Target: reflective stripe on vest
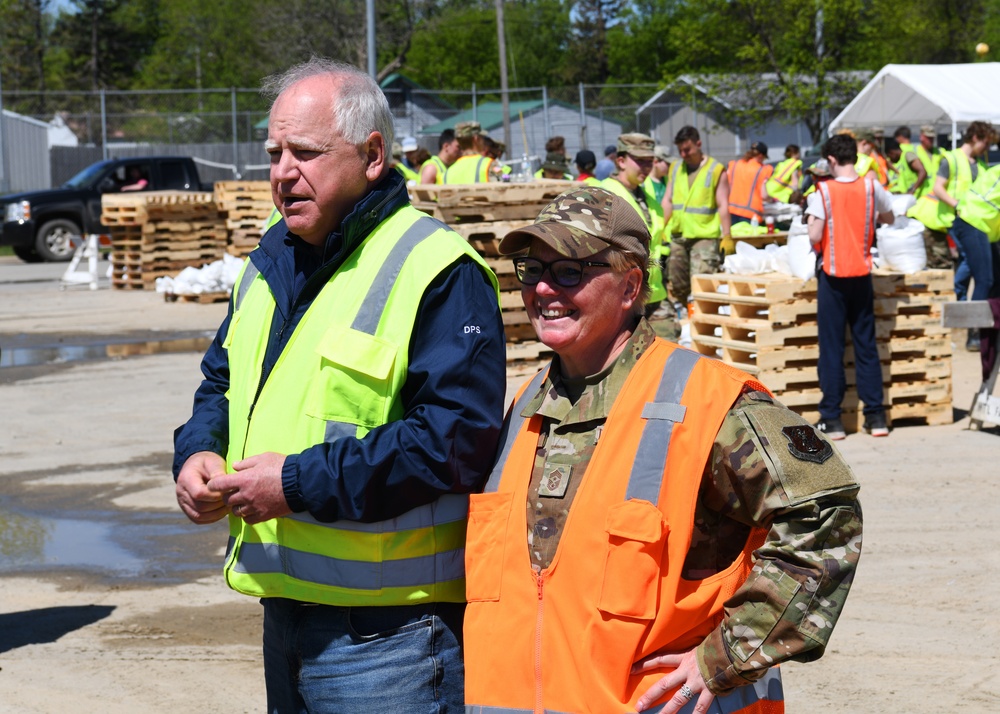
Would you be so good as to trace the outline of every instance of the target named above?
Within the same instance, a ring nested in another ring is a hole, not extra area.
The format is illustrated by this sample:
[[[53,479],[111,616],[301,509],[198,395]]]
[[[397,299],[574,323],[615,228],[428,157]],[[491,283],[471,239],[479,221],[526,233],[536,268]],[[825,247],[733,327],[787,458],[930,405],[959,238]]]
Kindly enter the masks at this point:
[[[863,271],[852,259],[858,256],[853,252],[844,257],[838,273],[837,256],[837,247],[848,248],[847,242],[854,237],[853,231],[857,226],[847,226],[838,229],[848,237],[840,238],[835,220],[831,194],[830,182],[821,182],[817,188],[824,205],[826,216],[822,246],[824,257],[824,269],[828,275],[840,277],[856,277],[870,272],[870,251],[875,235],[874,195],[875,196],[874,182],[870,179],[860,178],[864,188],[865,198],[863,247],[861,255],[867,266]],[[838,185],[837,191],[847,190],[841,187],[854,186],[843,182]],[[853,220],[854,216],[849,213],[840,215],[847,220]]]
[[[241,452],[255,453],[283,443],[294,454],[305,445],[358,435],[398,417],[397,395],[406,371],[405,359],[382,359],[409,345],[412,314],[427,283],[459,255],[467,254],[486,268],[470,248],[441,223],[407,206],[394,214],[350,258],[345,271],[336,273],[326,285],[315,300],[316,311],[327,310],[347,292],[352,296],[342,300],[346,313],[328,323],[320,317],[308,322],[309,311],[292,335],[302,346],[295,357],[283,354],[258,394],[261,408],[247,414],[251,392],[236,400],[231,418],[247,425]],[[250,595],[277,596],[336,605],[392,605],[431,600],[458,602],[464,601],[464,547],[469,496],[447,493],[430,504],[415,508],[393,519],[372,523],[350,521],[318,522],[309,513],[298,513],[252,526],[232,518],[226,574],[231,587]],[[259,326],[268,324],[275,307],[269,290],[252,261],[247,261],[234,296],[234,316],[231,326],[241,358],[234,360],[245,385],[262,339]],[[290,389],[293,401],[327,386],[322,411],[306,411],[293,428],[268,430],[268,420],[283,420],[281,395]],[[372,387],[384,391],[383,405],[360,415],[357,423],[343,422],[343,409],[355,404],[342,395]],[[343,370],[324,371],[322,384],[314,384],[301,370],[316,352]],[[350,351],[374,346],[381,347],[370,354],[384,363],[368,372],[362,363],[352,367]],[[233,440],[230,459],[241,456],[240,440]],[[347,339],[348,347],[329,343],[330,336]],[[383,336],[391,331],[400,341],[392,346]],[[240,309],[253,311],[241,316],[245,334],[239,338]]]
[[[481,155],[474,154],[461,157],[454,163],[446,169],[443,183],[450,184],[486,183],[489,179],[489,162],[493,161],[488,157]],[[471,177],[467,176],[468,172],[467,167],[471,158],[477,158],[474,173]]]
[[[548,371],[551,367],[551,362],[548,368],[543,369],[535,375],[523,391],[520,398],[516,401],[511,410],[509,419],[505,420],[498,443],[502,445],[492,472],[485,487],[484,492],[497,492],[500,483],[503,467],[508,458],[515,439],[522,429],[525,419],[521,414],[527,405],[540,388]]]

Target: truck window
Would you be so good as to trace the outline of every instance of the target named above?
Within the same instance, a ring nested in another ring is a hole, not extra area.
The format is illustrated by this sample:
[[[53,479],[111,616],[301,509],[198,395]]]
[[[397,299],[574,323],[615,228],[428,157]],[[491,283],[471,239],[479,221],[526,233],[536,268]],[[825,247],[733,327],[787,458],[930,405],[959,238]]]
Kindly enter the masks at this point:
[[[163,161],[160,165],[161,181],[163,189],[174,190],[182,190],[192,188],[191,181],[188,175],[185,162],[181,161]]]

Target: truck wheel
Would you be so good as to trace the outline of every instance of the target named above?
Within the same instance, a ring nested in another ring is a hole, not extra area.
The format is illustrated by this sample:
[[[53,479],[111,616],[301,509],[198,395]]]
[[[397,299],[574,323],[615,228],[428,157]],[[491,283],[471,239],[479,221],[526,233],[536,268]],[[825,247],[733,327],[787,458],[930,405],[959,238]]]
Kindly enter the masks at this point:
[[[36,239],[35,250],[42,260],[49,262],[62,262],[70,260],[78,243],[82,240],[81,228],[72,221],[67,219],[54,219],[45,223],[40,227]]]
[[[42,261],[42,259],[35,251],[33,247],[17,246],[13,248],[14,254],[23,261],[27,263],[37,263]]]

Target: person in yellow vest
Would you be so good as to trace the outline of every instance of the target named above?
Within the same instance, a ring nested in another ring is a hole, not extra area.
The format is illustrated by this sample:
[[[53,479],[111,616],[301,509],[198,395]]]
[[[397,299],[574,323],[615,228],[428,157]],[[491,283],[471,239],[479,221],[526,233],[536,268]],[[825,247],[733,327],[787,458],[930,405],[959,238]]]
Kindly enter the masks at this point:
[[[951,233],[969,258],[969,266],[973,273],[974,287],[971,299],[978,300],[1000,298],[1000,165],[979,172],[977,178],[956,206],[956,217]],[[969,329],[966,346],[969,350],[980,350],[980,329]],[[983,378],[988,379],[989,371],[984,368]]]
[[[349,65],[316,58],[265,81],[264,91],[273,96],[267,139],[273,200],[283,216],[243,265],[226,317],[204,359],[192,417],[175,434],[176,495],[182,512],[198,525],[228,519],[230,539],[223,572],[229,586],[263,604],[263,656],[268,712],[460,711],[464,705],[461,633],[465,596],[463,555],[469,492],[482,490],[496,448],[504,405],[505,346],[496,276],[462,237],[410,205],[403,180],[387,163],[393,128],[392,113],[380,88],[365,72]],[[342,118],[334,109],[349,101],[361,109]]]
[[[735,252],[735,245],[731,236],[731,220],[728,201],[729,183],[722,164],[702,152],[700,135],[695,127],[685,126],[676,134],[675,141],[680,159],[672,164],[666,196],[670,196],[670,202],[665,205],[664,216],[672,236],[669,265],[670,289],[674,300],[685,305],[690,295],[692,274],[715,273],[720,271],[724,254]]]
[[[404,151],[400,142],[394,141],[391,147],[391,153],[390,166],[398,172],[404,179],[407,183],[412,182],[416,183],[419,179],[416,173],[409,168],[404,161]]]
[[[658,202],[662,206],[666,198],[667,183],[669,175],[670,164],[669,149],[663,145],[657,144],[654,148],[654,158],[652,167],[645,181],[645,186],[648,192],[652,192]]]
[[[802,176],[802,170],[801,150],[799,146],[794,144],[788,144],[785,149],[784,154],[785,158],[777,164],[771,176],[764,184],[765,202],[774,202],[789,203],[793,193],[799,186]]]
[[[928,174],[923,162],[918,157],[916,148],[911,141],[911,133],[909,127],[902,126],[896,129],[893,137],[898,145],[899,156],[895,161],[898,176],[894,192],[901,194],[909,193],[918,198],[926,191],[926,181]]]
[[[679,326],[673,306],[667,298],[666,281],[663,268],[663,260],[669,253],[669,248],[664,249],[665,224],[662,206],[655,200],[655,196],[645,185],[645,180],[651,170],[655,155],[655,145],[652,137],[639,133],[620,134],[617,141],[616,172],[601,183],[602,187],[625,199],[640,216],[651,235],[649,251],[651,261],[648,272],[649,290],[646,314],[662,330],[665,337],[676,339],[679,335]]]
[[[888,186],[889,180],[886,161],[879,153],[876,145],[877,139],[870,131],[862,131],[855,136],[856,144],[857,162],[855,166],[855,172],[862,177],[870,171],[873,172],[879,184],[884,188]]]
[[[446,169],[443,184],[464,184],[485,183],[496,180],[496,176],[491,170],[494,160],[486,155],[486,149],[483,139],[485,133],[478,122],[464,121],[456,124],[455,133],[462,155],[450,166]]]
[[[539,169],[540,175],[536,172],[536,178],[555,180],[572,180],[572,176],[569,172],[569,167],[567,159],[564,153],[556,152],[548,152],[546,158]]]
[[[469,603],[465,620],[466,712],[567,712],[599,714],[641,711],[781,714],[784,710],[778,665],[791,660],[811,661],[823,653],[845,604],[861,552],[862,522],[857,483],[849,466],[822,434],[781,404],[748,374],[660,339],[642,316],[649,235],[623,198],[588,186],[555,198],[530,226],[506,234],[499,251],[512,254],[524,304],[539,339],[557,355],[521,389],[508,413],[504,441],[484,492],[471,497],[467,557]]]
[[[594,174],[597,161],[596,157],[592,151],[584,149],[578,152],[574,161],[576,165],[578,173],[576,180],[589,185],[600,185],[600,181]]]
[[[994,130],[988,122],[976,121],[970,123],[963,135],[963,143],[958,149],[945,153],[942,157],[935,177],[932,191],[919,199],[907,214],[925,225],[924,238],[927,255],[927,267],[935,269],[956,269],[957,300],[965,299],[969,276],[968,267],[963,270],[963,257],[956,263],[948,243],[949,233],[955,218],[955,206],[977,177],[979,171],[987,167],[981,158],[993,140]]]
[[[928,176],[928,180],[924,190],[925,194],[931,192],[944,150],[936,146],[937,134],[936,128],[931,125],[922,125],[920,129],[919,142],[915,147],[918,158],[924,166]]]
[[[566,152],[564,136],[552,136],[545,142],[546,161],[551,154],[560,154],[568,165],[569,158]],[[543,178],[544,169],[540,167],[534,174],[535,178]],[[567,170],[564,180],[573,180],[572,175]],[[550,176],[547,178],[556,178],[558,177]]]
[[[432,156],[420,167],[420,183],[429,184],[443,184],[446,169],[460,157],[461,151],[453,129],[446,129],[440,134],[438,142],[439,150],[437,155]]]
[[[773,167],[765,163],[768,156],[768,147],[763,141],[754,141],[743,157],[728,164],[727,175],[730,190],[729,199],[729,209],[732,223],[744,222],[751,223],[755,218],[758,224],[763,224],[763,207],[765,192],[764,186],[773,172]]]

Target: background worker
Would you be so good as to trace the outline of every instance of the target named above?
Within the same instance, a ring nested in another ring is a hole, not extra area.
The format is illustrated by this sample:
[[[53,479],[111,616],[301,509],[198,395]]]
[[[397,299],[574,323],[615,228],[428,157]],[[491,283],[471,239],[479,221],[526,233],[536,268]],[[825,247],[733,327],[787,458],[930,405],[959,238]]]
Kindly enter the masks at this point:
[[[976,300],[1000,297],[1000,165],[979,172],[976,180],[958,203],[955,220],[951,231],[961,243],[963,249],[969,257],[969,266],[979,266],[974,275],[974,289],[971,299]],[[981,337],[979,328],[969,328],[966,349],[981,348]],[[983,380],[989,378],[989,372],[984,361]]]
[[[772,174],[773,167],[765,164],[768,153],[768,146],[763,142],[755,140],[742,158],[729,162],[727,173],[730,191],[728,202],[732,223],[751,222],[755,219],[759,224],[763,224],[763,206],[766,182]]]
[[[784,203],[789,203],[793,192],[798,188],[802,177],[801,171],[802,165],[800,146],[790,143],[785,149],[784,154],[785,158],[775,166],[771,176],[764,184],[765,194],[765,201],[774,201]]]
[[[878,139],[869,131],[862,131],[855,136],[856,142],[857,162],[854,169],[859,176],[865,176],[869,171],[873,172],[879,184],[884,188],[888,186],[889,180],[886,161],[879,155],[876,144]]]
[[[823,654],[844,605],[861,551],[862,526],[857,483],[843,458],[813,427],[777,402],[745,373],[657,338],[642,316],[648,235],[633,211],[619,196],[584,186],[554,200],[529,227],[508,233],[499,251],[512,255],[526,310],[539,339],[557,355],[519,394],[507,416],[505,444],[484,492],[471,497],[467,559],[469,603],[465,625],[467,704],[469,712],[736,712],[784,712],[778,664],[790,660],[809,661]]]
[[[728,207],[729,185],[723,165],[702,152],[700,135],[695,127],[685,126],[676,134],[675,141],[680,159],[672,164],[667,192],[671,202],[665,204],[664,217],[672,233],[669,267],[670,287],[674,301],[686,305],[691,292],[691,274],[718,273],[721,267],[724,253],[732,253],[736,249],[731,236],[731,220]]]
[[[536,178],[555,180],[572,180],[567,159],[564,153],[558,152],[549,152],[536,175]]]
[[[919,141],[915,148],[917,156],[924,166],[928,178],[923,190],[924,194],[931,193],[944,149],[936,147],[937,133],[935,127],[931,125],[922,125],[920,129]]]
[[[960,251],[957,264],[948,244],[949,233],[955,219],[955,207],[981,171],[987,168],[983,157],[994,137],[993,127],[987,122],[975,121],[970,123],[963,135],[963,143],[959,148],[943,154],[935,177],[932,191],[920,198],[907,214],[925,224],[924,239],[927,256],[927,267],[937,269],[956,269],[955,280],[956,299],[962,300],[966,298],[969,281],[973,268],[962,250],[961,242],[952,235]]]
[[[667,147],[662,145],[656,145],[654,148],[654,157],[651,170],[645,181],[647,191],[651,191],[657,202],[662,205],[665,199],[670,166],[669,151]]]
[[[806,211],[810,241],[823,260],[817,270],[817,314],[819,329],[819,379],[822,396],[819,404],[820,420],[816,427],[834,441],[846,436],[841,416],[846,384],[844,365],[845,329],[850,327],[854,348],[858,397],[864,402],[864,429],[874,436],[883,437],[889,434],[883,401],[882,372],[875,339],[874,295],[871,274],[872,262],[871,251],[875,241],[876,220],[886,224],[894,223],[891,197],[875,180],[873,174],[860,178],[854,168],[857,161],[857,143],[847,135],[836,135],[822,146],[822,153],[828,162],[834,179],[821,182],[809,198]]]
[[[482,138],[484,134],[479,122],[465,121],[456,124],[455,133],[462,155],[451,165],[445,170],[444,184],[464,184],[485,183],[496,180],[496,176],[491,170],[494,160],[484,154],[486,149]]]
[[[561,136],[553,136],[548,139],[545,144],[546,158],[546,163],[553,154],[560,154],[567,167],[566,173],[562,178],[565,180],[574,180],[568,169],[569,158],[566,153],[565,144],[565,138]],[[544,169],[540,167],[534,174],[535,178],[543,178]],[[557,178],[552,176],[546,178]]]
[[[438,141],[439,150],[437,155],[433,156],[421,166],[420,175],[420,182],[426,184],[443,184],[444,175],[447,168],[459,158],[461,151],[453,129],[446,129],[440,135]]]
[[[462,554],[468,493],[482,489],[495,450],[503,413],[505,358],[497,279],[465,239],[411,207],[402,177],[388,167],[387,148],[392,142],[393,118],[383,92],[366,73],[349,65],[314,58],[264,82],[264,92],[276,95],[270,111],[267,142],[272,198],[284,218],[264,235],[243,266],[227,315],[204,359],[192,417],[176,431],[174,468],[178,503],[189,520],[205,525],[229,517],[230,548],[224,569],[229,587],[260,600],[264,611],[263,659],[268,712],[459,711],[464,705],[461,647],[465,592]],[[335,110],[349,102],[358,110],[344,115]]]
[[[578,173],[576,180],[589,185],[600,185],[600,181],[595,177],[594,172],[596,165],[596,157],[592,151],[584,149],[578,152],[574,162],[576,165]]]
[[[603,181],[613,174],[616,170],[617,144],[606,145],[604,152],[604,158],[600,159],[595,167],[594,174],[599,181]]]
[[[895,193],[903,194],[908,193],[918,198],[925,192],[926,188],[927,171],[923,163],[919,158],[915,147],[911,142],[911,133],[909,127],[902,126],[897,128],[893,137],[898,144],[899,156],[895,163],[898,176],[895,186]]]
[[[661,263],[665,230],[665,222],[662,207],[653,194],[645,185],[645,180],[652,168],[655,145],[652,138],[639,132],[619,135],[617,146],[617,172],[601,183],[601,187],[623,198],[640,216],[651,236],[649,247],[650,265],[648,272],[648,300],[646,304],[646,315],[652,317],[665,301],[669,304],[664,307],[670,308]],[[665,330],[674,337],[676,319],[672,309],[656,315],[657,322],[666,321]]]

